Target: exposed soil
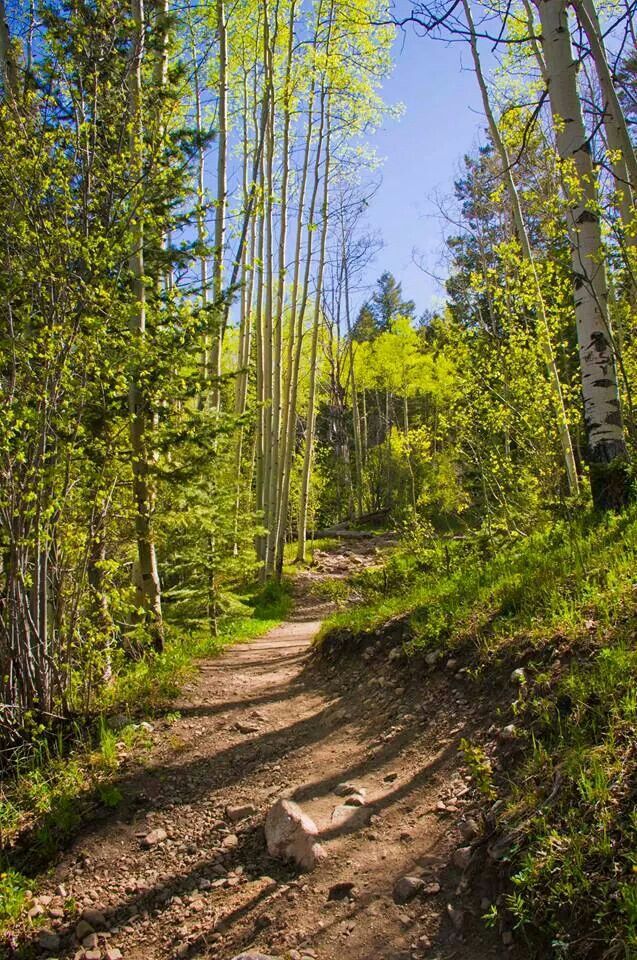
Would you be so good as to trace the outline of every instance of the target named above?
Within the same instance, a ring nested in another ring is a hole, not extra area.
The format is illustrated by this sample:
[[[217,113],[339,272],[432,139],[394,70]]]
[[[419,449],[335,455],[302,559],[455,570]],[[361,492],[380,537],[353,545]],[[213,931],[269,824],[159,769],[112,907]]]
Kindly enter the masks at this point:
[[[454,957],[463,960],[510,957],[499,933],[486,930],[479,918],[495,895],[477,854],[465,874],[452,864],[453,852],[464,844],[458,823],[478,807],[457,751],[462,736],[471,737],[490,723],[489,704],[474,702],[452,669],[409,665],[401,652],[399,627],[362,653],[339,649],[318,656],[310,646],[331,604],[315,596],[314,580],[347,574],[353,567],[375,561],[376,541],[347,542],[338,556],[322,555],[317,569],[296,579],[296,609],[290,620],[257,641],[235,647],[217,659],[206,661],[175,707],[181,717],[155,725],[152,748],[145,760],[126,761],[119,786],[125,798],[119,807],[90,822],[55,867],[40,896],[47,928],[62,938],[48,956],[99,958],[142,960],[197,956],[228,960],[246,949],[289,958],[314,957],[323,960],[387,960]],[[297,801],[318,825],[328,857],[306,875],[267,856],[262,823],[269,806],[282,794]],[[79,913],[88,906],[105,913],[106,927],[80,945],[74,932]],[[420,876],[426,883],[414,900],[399,906],[392,898],[393,883],[403,875]],[[365,790],[365,806],[348,807],[333,790],[345,781]],[[355,884],[350,897],[328,901],[330,887],[340,882]],[[252,805],[255,813],[235,823],[228,814],[227,806]],[[168,836],[148,847],[145,836],[160,827]],[[27,938],[37,953],[41,926]],[[68,897],[78,905],[73,916]]]

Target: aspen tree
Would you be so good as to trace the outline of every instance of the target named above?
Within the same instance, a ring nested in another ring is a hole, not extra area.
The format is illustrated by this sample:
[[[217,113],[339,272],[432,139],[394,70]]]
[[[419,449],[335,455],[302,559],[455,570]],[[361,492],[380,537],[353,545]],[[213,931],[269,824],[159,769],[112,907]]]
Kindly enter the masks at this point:
[[[317,351],[321,314],[322,285],[328,229],[328,209],[330,166],[331,157],[330,150],[331,131],[330,114],[330,92],[323,96],[326,100],[325,110],[326,124],[323,184],[321,236],[316,282],[310,363],[310,376],[305,444],[299,508],[297,562],[304,562],[306,558],[306,544],[309,497],[315,434],[317,372]]]
[[[508,151],[501,134],[491,106],[489,95],[481,64],[472,14],[468,0],[462,0],[469,31],[469,41],[477,79],[492,141],[500,158],[503,176],[512,210],[516,233],[524,257],[529,264],[537,305],[537,310],[540,323],[540,342],[552,391],[558,430],[571,495],[576,495],[580,489],[577,471],[558,370],[554,355],[544,299],[533,252],[524,220],[518,192],[512,173]]]
[[[621,508],[629,499],[630,487],[627,469],[627,454],[608,310],[608,294],[604,251],[602,241],[595,176],[577,88],[577,65],[573,58],[566,0],[536,0],[542,28],[542,44],[549,82],[549,94],[558,153],[563,165],[572,251],[574,297],[586,433],[594,504],[601,509]]]

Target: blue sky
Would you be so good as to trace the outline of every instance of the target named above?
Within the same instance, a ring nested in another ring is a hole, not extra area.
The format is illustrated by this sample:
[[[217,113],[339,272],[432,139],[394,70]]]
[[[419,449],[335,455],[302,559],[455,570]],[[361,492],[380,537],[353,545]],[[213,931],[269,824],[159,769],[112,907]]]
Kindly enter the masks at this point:
[[[384,269],[388,269],[402,282],[404,295],[415,300],[418,312],[439,302],[442,292],[439,285],[412,262],[414,249],[421,254],[428,269],[436,273],[445,272],[441,262],[442,226],[434,196],[451,196],[463,156],[477,145],[485,126],[477,83],[470,67],[471,52],[465,43],[448,43],[416,36],[410,26],[398,34],[395,46],[395,68],[383,91],[386,103],[404,103],[405,113],[399,120],[388,120],[371,141],[384,161],[381,169],[382,183],[370,205],[368,220],[370,228],[379,232],[385,245],[367,271],[365,279],[371,284]]]

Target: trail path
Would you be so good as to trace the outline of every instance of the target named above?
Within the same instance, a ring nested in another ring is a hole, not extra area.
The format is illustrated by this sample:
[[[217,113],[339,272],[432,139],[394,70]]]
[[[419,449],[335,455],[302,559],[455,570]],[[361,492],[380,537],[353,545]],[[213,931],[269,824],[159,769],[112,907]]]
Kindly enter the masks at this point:
[[[461,685],[443,669],[415,677],[391,649],[374,649],[362,658],[324,660],[310,654],[310,644],[331,604],[312,596],[313,580],[341,574],[374,558],[375,544],[368,540],[344,545],[340,559],[323,555],[319,569],[296,580],[296,608],[290,620],[254,642],[235,647],[217,659],[206,661],[176,707],[181,717],[155,726],[153,747],[143,764],[131,760],[122,777],[123,804],[99,821],[93,821],[59,862],[49,884],[47,910],[64,914],[64,898],[74,897],[80,912],[88,906],[105,914],[106,928],[79,945],[68,914],[53,921],[62,937],[56,958],[76,957],[144,960],[198,956],[226,960],[247,949],[297,960],[418,960],[423,957],[473,960],[511,956],[497,935],[486,932],[477,917],[492,894],[479,874],[468,882],[450,862],[454,850],[463,844],[457,825],[471,794],[462,775],[457,753],[460,739],[485,720],[470,712]],[[263,838],[263,818],[270,805],[283,794],[296,800],[317,822],[328,857],[305,875],[268,857]],[[392,886],[404,874],[421,876],[427,884],[417,898],[404,905],[393,903]],[[365,789],[365,807],[345,807],[333,788],[345,781]],[[329,889],[338,882],[355,883],[354,899],[328,900]],[[226,808],[243,805],[254,807],[253,814],[234,823]]]

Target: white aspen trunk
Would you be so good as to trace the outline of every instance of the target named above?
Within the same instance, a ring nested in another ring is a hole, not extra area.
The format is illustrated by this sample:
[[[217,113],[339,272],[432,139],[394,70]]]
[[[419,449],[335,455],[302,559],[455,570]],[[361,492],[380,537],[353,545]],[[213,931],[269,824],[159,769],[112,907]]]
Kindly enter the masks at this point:
[[[303,325],[308,294],[310,265],[312,258],[312,232],[308,227],[305,260],[305,272],[301,304],[297,307],[300,277],[303,228],[303,219],[313,133],[313,113],[315,89],[313,79],[308,104],[308,121],[298,202],[298,211],[289,325],[286,377],[284,387],[281,462],[276,543],[275,570],[279,578],[282,573],[285,532],[289,500],[291,469],[294,455],[298,384],[303,336]],[[308,224],[312,223],[319,181],[316,176],[308,217]],[[319,164],[322,141],[322,124],[316,156]]]
[[[362,516],[363,511],[362,504],[362,449],[360,416],[355,374],[354,355],[354,347],[351,328],[351,315],[349,289],[349,269],[347,261],[347,254],[345,248],[345,239],[343,235],[343,266],[346,320],[348,339],[348,349],[352,397],[352,410],[356,483],[356,500],[358,517]]]
[[[284,106],[282,148],[282,172],[281,176],[276,314],[274,319],[272,422],[272,448],[269,496],[269,535],[267,575],[276,571],[278,539],[280,526],[281,490],[281,476],[284,469],[285,457],[284,424],[282,414],[282,385],[283,329],[285,302],[287,223],[288,212],[289,158],[291,113],[291,77],[294,43],[295,17],[295,0],[291,1],[289,14],[287,54],[283,98]]]
[[[468,0],[463,0],[465,14],[470,32],[469,40],[476,74],[492,140],[500,158],[503,176],[511,204],[516,231],[523,255],[530,265],[537,306],[540,342],[550,383],[562,453],[567,474],[570,495],[577,495],[579,491],[579,482],[576,463],[567,419],[559,373],[554,354],[543,294],[520,202],[518,191],[512,175],[509,155],[493,112],[481,64],[473,20]]]
[[[222,293],[227,194],[227,107],[228,85],[227,25],[224,0],[216,0],[217,29],[219,49],[219,70],[217,124],[218,133],[217,176],[213,270],[213,296],[215,304],[219,305],[218,318],[218,326],[213,338],[212,363],[212,374],[214,381],[212,392],[212,404],[214,409],[220,409],[221,395],[220,383],[224,325],[221,319],[225,315],[221,305]]]
[[[198,53],[193,35],[192,53],[193,57],[193,76],[195,99],[195,120],[198,143],[197,152],[197,240],[200,251],[199,256],[199,273],[201,293],[201,304],[205,311],[208,303],[208,263],[206,253],[207,234],[205,218],[205,149],[202,141],[203,137],[203,116],[200,78],[198,60]],[[209,378],[210,348],[209,337],[206,333],[204,337],[202,362],[203,366],[202,372],[203,390],[199,400],[199,405],[202,409],[205,404],[206,385]]]
[[[549,78],[549,93],[559,157],[566,168],[566,189],[571,240],[575,311],[580,361],[585,423],[594,504],[600,509],[621,508],[629,497],[628,474],[626,468],[627,454],[608,313],[605,261],[597,204],[597,193],[588,137],[585,129],[577,86],[577,64],[573,59],[566,0],[536,0],[542,28],[543,51]],[[569,188],[568,183],[573,175],[576,180],[575,188]]]
[[[609,67],[598,17],[593,0],[574,0],[573,4],[580,22],[586,34],[603,98],[603,119],[608,147],[614,154],[612,164],[618,208],[622,222],[623,234],[626,242],[635,244],[635,232],[633,222],[635,218],[634,199],[634,192],[637,188],[637,161],[633,144],[628,129],[624,113],[615,88]]]
[[[138,561],[137,582],[140,595],[139,602],[146,612],[153,644],[157,651],[163,650],[163,628],[161,606],[161,592],[152,527],[152,489],[149,476],[148,415],[146,400],[140,387],[137,374],[132,374],[129,387],[130,433],[132,453],[132,467]],[[131,0],[131,12],[135,29],[133,41],[134,47],[129,70],[129,106],[131,126],[130,139],[131,167],[133,184],[132,247],[129,264],[133,280],[134,305],[131,311],[130,332],[138,348],[146,336],[146,292],[144,278],[144,225],[142,173],[143,169],[143,127],[141,75],[144,43],[144,15],[143,0]]]
[[[307,524],[314,442],[316,406],[317,368],[317,351],[321,312],[322,287],[328,227],[329,176],[330,172],[330,108],[328,95],[327,107],[325,111],[326,119],[324,178],[323,190],[321,240],[317,273],[310,363],[310,375],[306,435],[299,509],[297,561],[305,563],[306,551]]]

